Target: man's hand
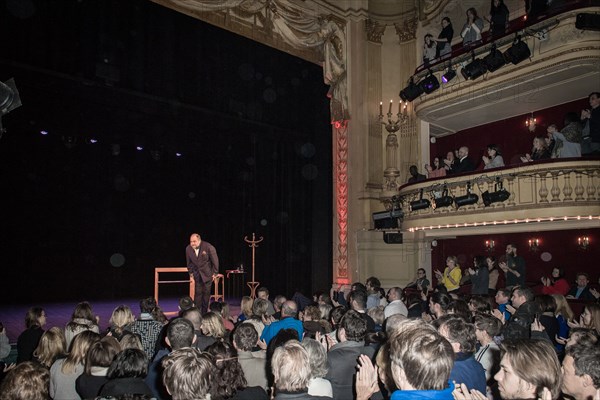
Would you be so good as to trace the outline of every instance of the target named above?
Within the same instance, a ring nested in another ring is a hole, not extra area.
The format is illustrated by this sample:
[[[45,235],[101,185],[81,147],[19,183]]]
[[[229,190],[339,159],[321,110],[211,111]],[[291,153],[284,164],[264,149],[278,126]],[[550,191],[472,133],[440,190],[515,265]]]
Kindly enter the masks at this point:
[[[273,316],[267,316],[266,314],[262,316],[262,321],[265,326],[269,325],[276,320],[274,318]]]
[[[501,310],[495,309],[492,311],[492,315],[500,320],[502,324],[505,324],[506,320],[504,315],[505,314],[500,311]]]
[[[356,378],[356,384],[357,400],[367,400],[375,393],[379,391],[378,382],[378,370],[376,366],[374,367],[369,357],[363,354],[359,357],[358,362]]]
[[[455,381],[455,388],[452,394],[455,400],[487,400],[487,396],[475,389],[470,391],[464,383],[458,384],[457,385]]]
[[[516,310],[512,305],[508,304],[506,305],[506,309],[511,315],[515,313],[516,311]]]

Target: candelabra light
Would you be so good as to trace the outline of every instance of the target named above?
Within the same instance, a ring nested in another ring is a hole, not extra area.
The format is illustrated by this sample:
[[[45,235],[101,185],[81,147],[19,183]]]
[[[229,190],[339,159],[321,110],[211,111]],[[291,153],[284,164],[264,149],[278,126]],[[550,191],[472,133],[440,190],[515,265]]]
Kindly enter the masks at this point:
[[[581,250],[587,250],[588,246],[589,248],[590,241],[588,236],[580,236],[582,237],[578,237],[577,242],[578,240],[578,246],[579,246]]]
[[[387,121],[384,120],[383,109],[383,104],[384,103],[380,102],[379,109],[379,120],[384,126],[386,130],[390,133],[394,133],[398,131],[400,127],[400,125],[406,123],[408,120],[408,115],[407,106],[408,102],[404,102],[404,106],[400,100],[398,104],[398,109],[397,118],[395,121],[391,118],[393,117],[392,110],[393,104],[393,100],[390,100],[389,107],[387,115]]]
[[[495,241],[493,240],[486,240],[485,242],[485,246],[488,253],[492,253],[494,251],[495,245]]]
[[[525,125],[528,127],[529,131],[534,132],[536,127],[537,121],[537,119],[533,116],[533,112],[532,112],[530,117],[526,119]]]
[[[528,239],[529,250],[533,252],[537,252],[538,251],[540,242],[538,238]]]

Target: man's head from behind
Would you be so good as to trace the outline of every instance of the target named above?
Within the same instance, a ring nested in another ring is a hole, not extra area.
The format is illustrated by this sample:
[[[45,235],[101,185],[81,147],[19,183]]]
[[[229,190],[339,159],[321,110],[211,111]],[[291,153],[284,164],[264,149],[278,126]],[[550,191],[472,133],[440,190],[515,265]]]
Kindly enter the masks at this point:
[[[353,310],[363,310],[366,308],[368,295],[366,291],[360,290],[355,290],[350,292],[349,297],[349,301],[350,305]]]
[[[391,371],[396,386],[402,390],[441,390],[446,388],[449,377],[454,364],[454,353],[449,342],[436,331],[432,326],[420,323],[419,325],[413,324],[406,324],[389,338],[390,345]]]
[[[297,340],[290,340],[283,345],[275,349],[271,363],[275,386],[278,391],[299,392],[307,389],[311,377],[311,372],[309,356],[307,352]]]
[[[288,300],[283,303],[281,311],[281,316],[284,317],[296,317],[298,311],[296,302],[291,300]]]
[[[476,349],[477,340],[475,332],[475,327],[472,323],[467,323],[464,319],[450,315],[445,315],[435,321],[438,322],[438,332],[450,342],[455,353],[473,353]]]
[[[354,341],[359,342],[364,340],[367,330],[367,324],[365,319],[357,312],[353,310],[349,310],[349,311],[345,313],[341,320],[340,325],[338,330],[338,334],[340,341]]]
[[[236,348],[241,351],[250,351],[257,345],[258,339],[258,334],[256,330],[252,324],[248,323],[241,323],[235,330],[233,334],[233,342]]]
[[[183,310],[181,317],[184,318],[192,323],[195,331],[200,331],[201,329],[203,320],[201,311],[197,308],[196,307],[192,307],[188,309],[184,311]]]
[[[564,393],[569,395],[576,399],[592,399],[600,388],[600,348],[596,345],[587,345],[577,344],[567,348],[567,352],[562,364],[563,372],[563,376],[562,389]]]
[[[172,396],[172,400],[186,400],[191,399],[206,400],[210,399],[211,376],[211,372],[216,368],[209,353],[202,353],[196,349],[190,348],[182,348],[171,353],[163,359],[162,364],[163,367],[162,380],[167,390]]]
[[[142,313],[146,313],[150,314],[151,313],[156,309],[157,305],[155,299],[151,297],[147,297],[149,298],[142,299],[140,302],[140,310]]]
[[[167,336],[166,341],[173,351],[184,347],[188,347],[192,345],[196,338],[193,323],[184,318],[176,318],[169,323],[167,330]]]
[[[513,399],[522,399],[541,398],[543,389],[548,389],[552,395],[552,399],[556,399],[559,395],[561,383],[561,367],[554,348],[549,341],[535,339],[519,339],[515,340],[505,340],[501,345],[501,351],[502,357],[499,371],[494,377],[497,382],[501,396],[504,400]]]

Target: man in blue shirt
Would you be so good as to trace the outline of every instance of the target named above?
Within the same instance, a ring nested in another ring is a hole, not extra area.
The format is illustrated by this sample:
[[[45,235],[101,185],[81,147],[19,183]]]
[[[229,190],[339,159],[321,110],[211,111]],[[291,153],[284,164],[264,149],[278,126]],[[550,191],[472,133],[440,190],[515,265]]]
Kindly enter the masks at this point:
[[[275,321],[270,317],[263,317],[263,322],[265,323],[265,327],[260,338],[268,345],[271,340],[275,337],[280,330],[290,328],[295,329],[298,333],[298,337],[301,342],[304,332],[302,322],[296,319],[297,313],[297,304],[293,301],[289,300],[284,302],[281,311],[281,320]]]

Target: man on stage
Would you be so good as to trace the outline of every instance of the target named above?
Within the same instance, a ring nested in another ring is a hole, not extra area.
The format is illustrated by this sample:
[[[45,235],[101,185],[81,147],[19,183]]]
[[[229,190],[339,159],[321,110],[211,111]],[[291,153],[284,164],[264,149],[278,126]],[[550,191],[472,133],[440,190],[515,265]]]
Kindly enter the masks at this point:
[[[213,276],[219,272],[219,263],[216,249],[209,243],[201,240],[200,234],[195,233],[190,236],[190,243],[186,248],[186,258],[188,271],[195,278],[195,305],[200,308],[202,314],[207,313]]]

